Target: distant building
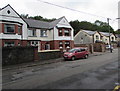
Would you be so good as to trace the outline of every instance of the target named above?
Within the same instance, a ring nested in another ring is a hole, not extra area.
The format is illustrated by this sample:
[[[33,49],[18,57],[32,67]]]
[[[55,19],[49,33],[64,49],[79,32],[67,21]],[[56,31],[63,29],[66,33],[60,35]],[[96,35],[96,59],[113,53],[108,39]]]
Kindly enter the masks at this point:
[[[100,36],[99,32],[95,31],[85,30],[81,30],[75,35],[74,39],[74,43],[77,44],[88,44],[95,43],[99,41],[102,41],[100,40]]]
[[[109,44],[109,33],[105,32],[92,31],[88,30],[81,30],[75,35],[74,39],[74,43],[77,44],[92,44],[90,43],[94,44],[92,43],[102,42],[106,44]],[[110,39],[111,43],[114,42],[116,42],[117,41],[116,36],[112,33],[110,33]]]

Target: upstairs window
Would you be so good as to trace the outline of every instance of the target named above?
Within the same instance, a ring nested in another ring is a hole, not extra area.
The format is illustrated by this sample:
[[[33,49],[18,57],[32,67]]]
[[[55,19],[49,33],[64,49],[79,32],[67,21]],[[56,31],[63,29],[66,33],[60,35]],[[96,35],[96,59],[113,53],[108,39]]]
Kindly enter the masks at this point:
[[[63,36],[62,31],[63,30],[59,30],[59,36]]]
[[[96,34],[96,39],[99,40],[99,36],[97,35]]]
[[[114,41],[114,37],[111,37],[112,41]]]
[[[20,26],[18,26],[18,34],[22,34],[22,27]]]
[[[31,36],[36,37],[36,30],[28,30],[28,36]]]
[[[47,30],[41,30],[41,37],[47,37]]]
[[[15,25],[11,24],[5,24],[4,27],[4,33],[15,33]]]
[[[64,35],[66,36],[70,36],[69,30],[64,30]]]

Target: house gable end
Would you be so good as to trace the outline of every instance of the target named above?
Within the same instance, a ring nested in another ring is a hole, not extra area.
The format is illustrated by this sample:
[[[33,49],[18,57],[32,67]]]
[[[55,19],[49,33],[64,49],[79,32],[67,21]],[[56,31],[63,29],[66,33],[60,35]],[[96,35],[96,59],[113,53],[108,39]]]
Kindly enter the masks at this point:
[[[8,5],[4,7],[0,10],[0,14],[2,17],[1,16],[0,20],[11,18],[13,18],[17,20],[18,18],[22,19],[27,25],[27,22],[14,10],[8,3]],[[3,18],[4,17],[6,18]]]

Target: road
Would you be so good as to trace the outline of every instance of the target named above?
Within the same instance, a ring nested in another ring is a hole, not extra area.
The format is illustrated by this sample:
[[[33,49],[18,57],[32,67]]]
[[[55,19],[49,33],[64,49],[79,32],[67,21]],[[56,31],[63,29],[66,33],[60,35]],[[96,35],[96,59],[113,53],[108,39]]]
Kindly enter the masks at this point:
[[[113,89],[115,85],[116,82],[118,82],[118,50],[116,49],[111,53],[107,52],[102,55],[96,56],[91,56],[87,59],[81,59],[73,61],[66,61],[50,64],[43,65],[32,67],[16,70],[7,71],[3,71],[3,89]],[[5,77],[6,75],[6,74],[10,77]]]

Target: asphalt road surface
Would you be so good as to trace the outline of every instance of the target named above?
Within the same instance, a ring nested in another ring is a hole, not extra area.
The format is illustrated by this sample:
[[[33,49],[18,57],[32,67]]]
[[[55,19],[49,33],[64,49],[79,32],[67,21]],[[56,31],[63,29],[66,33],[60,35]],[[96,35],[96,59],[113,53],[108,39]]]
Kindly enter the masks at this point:
[[[16,70],[3,71],[3,89],[113,89],[115,85],[118,81],[119,76],[118,75],[118,70],[119,72],[118,65],[118,50],[116,49],[111,53],[107,52],[102,55],[96,56],[91,56],[87,59],[81,59],[73,61],[67,61],[50,64],[43,65],[32,67]]]

